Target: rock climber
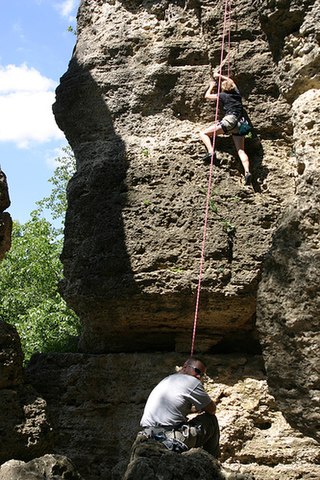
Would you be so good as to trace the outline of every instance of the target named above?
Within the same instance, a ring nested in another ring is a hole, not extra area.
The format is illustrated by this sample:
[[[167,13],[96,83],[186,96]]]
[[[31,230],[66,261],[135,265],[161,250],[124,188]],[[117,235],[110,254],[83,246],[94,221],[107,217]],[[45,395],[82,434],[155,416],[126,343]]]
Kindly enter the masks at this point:
[[[190,357],[184,364],[180,371],[164,378],[152,391],[148,397],[140,424],[143,430],[139,433],[162,442],[169,450],[180,452],[196,447],[202,447],[217,458],[219,450],[219,426],[215,414],[216,408],[215,404],[203,387],[202,382],[206,371],[206,367],[203,361],[195,357]],[[193,412],[199,413],[190,419],[186,416]]]
[[[212,138],[215,131],[217,135],[228,133],[231,134],[239,157],[242,163],[244,170],[244,179],[245,185],[251,184],[252,176],[250,172],[249,159],[244,149],[244,136],[247,131],[242,133],[240,125],[244,123],[250,128],[247,121],[245,120],[244,115],[241,95],[234,81],[230,78],[219,73],[215,72],[207,90],[205,94],[205,99],[216,102],[219,98],[219,105],[222,105],[224,116],[221,120],[216,122],[200,133],[200,137],[206,147],[208,152],[203,159],[205,161],[210,161],[213,151]],[[217,80],[221,79],[221,93],[215,93],[217,88]]]

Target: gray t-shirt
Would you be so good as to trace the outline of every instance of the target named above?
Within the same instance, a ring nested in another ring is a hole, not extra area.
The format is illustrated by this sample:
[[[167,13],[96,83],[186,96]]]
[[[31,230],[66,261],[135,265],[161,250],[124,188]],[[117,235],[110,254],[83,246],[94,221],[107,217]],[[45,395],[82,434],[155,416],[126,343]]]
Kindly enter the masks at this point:
[[[165,378],[153,389],[147,401],[140,424],[142,427],[159,426],[175,426],[187,421],[186,415],[190,413],[192,405],[196,407],[197,410],[201,410],[207,406],[211,401],[211,399],[204,389],[202,383],[196,378],[187,374],[176,373]]]

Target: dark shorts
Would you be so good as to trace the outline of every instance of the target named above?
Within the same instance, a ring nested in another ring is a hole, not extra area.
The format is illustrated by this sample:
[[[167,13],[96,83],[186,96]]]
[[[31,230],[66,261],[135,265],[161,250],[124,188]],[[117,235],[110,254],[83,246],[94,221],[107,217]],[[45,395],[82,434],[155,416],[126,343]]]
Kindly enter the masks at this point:
[[[176,439],[184,443],[189,448],[202,447],[217,458],[219,455],[219,440],[220,434],[218,422],[216,416],[208,413],[201,413],[196,416],[180,429],[178,431],[170,432],[168,436]]]

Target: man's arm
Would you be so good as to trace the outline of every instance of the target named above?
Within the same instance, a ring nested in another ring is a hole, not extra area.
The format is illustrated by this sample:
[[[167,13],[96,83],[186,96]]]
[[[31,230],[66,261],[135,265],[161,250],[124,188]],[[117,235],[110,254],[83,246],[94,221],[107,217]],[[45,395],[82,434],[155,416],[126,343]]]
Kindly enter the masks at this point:
[[[216,411],[216,407],[215,403],[211,400],[211,401],[204,409],[204,411],[212,415],[214,415]]]
[[[194,406],[192,406],[191,411],[191,413],[199,413],[199,411],[204,411],[212,415],[214,415],[216,411],[216,404],[211,400],[209,404],[201,410],[199,410]]]

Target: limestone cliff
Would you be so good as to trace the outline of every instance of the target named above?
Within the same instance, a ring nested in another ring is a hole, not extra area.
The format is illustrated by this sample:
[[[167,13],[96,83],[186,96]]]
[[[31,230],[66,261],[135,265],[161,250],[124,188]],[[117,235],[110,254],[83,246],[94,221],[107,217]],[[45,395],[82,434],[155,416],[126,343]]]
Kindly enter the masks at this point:
[[[44,455],[43,457],[32,460],[26,463],[18,460],[10,460],[0,467],[0,480],[25,480],[29,479],[36,480],[84,480],[77,471],[76,471],[72,462],[64,457],[56,455]]]
[[[76,155],[78,169],[68,188],[69,209],[67,214],[63,255],[65,278],[62,288],[64,297],[80,316],[84,326],[80,347],[85,352],[164,350],[189,352],[197,288],[209,167],[201,162],[203,149],[198,139],[199,130],[213,120],[213,108],[204,104],[203,95],[209,79],[209,65],[219,64],[223,21],[223,2],[168,0],[150,1],[127,0],[94,2],[82,0],[78,16],[78,39],[68,70],[61,80],[54,109],[57,122],[65,133]],[[252,191],[241,185],[241,166],[233,151],[230,138],[222,137],[217,140],[217,156],[221,167],[214,167],[197,332],[196,350],[210,353],[229,350],[259,352],[255,331],[258,285],[262,275],[264,259],[272,248],[265,270],[265,278],[259,290],[258,321],[270,383],[276,396],[282,386],[281,402],[290,397],[291,381],[284,388],[283,379],[291,377],[290,368],[298,342],[305,344],[295,363],[299,372],[315,366],[317,333],[315,299],[319,291],[315,264],[319,242],[317,192],[319,153],[318,142],[319,108],[319,0],[252,1],[242,0],[231,7],[230,68],[244,96],[246,109],[255,128],[253,136],[246,141],[254,178]],[[306,390],[303,396],[317,398],[318,375],[304,380],[301,374],[296,388]],[[283,328],[283,299],[290,307],[287,315],[294,327]],[[305,431],[314,434],[314,415],[305,424]],[[290,403],[286,409],[290,421],[297,425],[297,414],[290,414]],[[288,285],[298,285],[291,293]],[[289,261],[291,278],[286,274]],[[282,260],[275,259],[281,249]]]
[[[319,248],[320,244],[319,222],[320,216],[319,199],[320,177],[319,173],[320,163],[320,69],[320,1],[302,3],[309,6],[304,17],[298,21],[300,4],[292,2],[291,10],[295,21],[295,30],[285,38],[279,65],[281,88],[284,95],[292,104],[291,115],[293,126],[292,144],[299,175],[295,185],[295,196],[281,215],[274,233],[272,246],[264,264],[264,274],[260,283],[258,297],[257,320],[268,376],[269,385],[287,419],[295,426],[308,435],[320,439],[320,412],[319,397],[320,375],[319,362],[320,352],[319,315],[319,302],[320,282],[319,278],[320,260]],[[279,13],[275,11],[269,13],[269,18],[279,17]]]
[[[203,96],[209,80],[209,64],[219,65],[223,14],[222,3],[203,1],[161,1],[157,2],[125,1],[81,1],[78,18],[78,41],[67,72],[61,79],[54,111],[57,122],[65,133],[77,157],[77,172],[69,185],[63,261],[65,274],[62,294],[80,316],[84,327],[80,348],[87,352],[130,351],[152,349],[189,351],[199,270],[209,167],[201,161],[204,150],[198,139],[199,130],[214,120],[213,106],[205,104]],[[221,166],[214,169],[206,245],[204,277],[202,283],[200,317],[197,334],[197,351],[212,351],[214,345],[227,343],[239,338],[250,340],[254,325],[257,286],[261,276],[262,261],[270,246],[276,220],[295,193],[296,166],[292,153],[292,124],[289,103],[280,92],[279,72],[261,18],[262,13],[253,2],[243,0],[234,7],[231,49],[231,67],[245,98],[247,111],[255,127],[255,136],[246,140],[254,176],[254,191],[245,189],[241,183],[242,168],[233,151],[232,140],[227,137],[218,139],[217,154]],[[305,7],[299,9],[300,21],[304,18]]]
[[[130,457],[131,447],[136,437],[145,402],[152,388],[166,375],[174,372],[174,366],[182,366],[184,355],[173,353],[139,353],[101,354],[44,354],[34,357],[28,368],[27,377],[47,402],[48,410],[56,436],[54,453],[66,455],[73,461],[85,480],[122,480]],[[286,422],[273,397],[268,390],[262,357],[237,354],[204,356],[208,368],[207,391],[217,403],[217,416],[221,431],[220,447],[222,464],[232,471],[253,474],[256,480],[317,480],[320,476],[320,447],[314,439],[303,436]],[[203,467],[198,472],[197,461],[193,467],[187,461],[181,466],[182,459],[171,459],[166,470],[166,460],[162,460],[162,468],[153,453],[141,455],[146,457],[143,472],[133,468],[136,476],[129,476],[130,480],[156,480],[185,478],[181,476],[172,476],[171,469],[180,467],[184,472],[188,467],[194,474],[194,479],[207,480],[208,476],[202,475]]]
[[[28,369],[28,377],[47,402],[57,436],[53,453],[68,454],[86,480],[122,478],[146,397],[153,385],[184,358],[177,354],[164,355],[156,351],[189,352],[198,279],[209,166],[202,163],[203,148],[198,139],[199,130],[213,121],[213,108],[202,99],[209,79],[209,66],[219,64],[223,21],[223,3],[206,0],[82,0],[79,10],[77,43],[69,67],[58,88],[54,113],[77,157],[77,172],[69,184],[63,260],[65,277],[62,287],[64,297],[81,317],[83,329],[80,345],[83,354],[36,356]],[[231,70],[244,96],[246,110],[255,128],[252,137],[245,140],[253,174],[253,189],[242,186],[242,171],[229,137],[220,137],[217,142],[218,167],[214,166],[196,343],[196,351],[206,352],[210,375],[207,387],[218,403],[218,416],[222,431],[222,460],[255,476],[257,480],[314,479],[319,478],[319,448],[315,440],[318,416],[317,335],[319,218],[318,201],[319,181],[319,0],[241,0],[232,3]],[[262,364],[255,326],[256,314],[266,373]]]
[[[22,364],[23,356],[19,337],[15,327],[0,321],[0,427],[1,434],[0,445],[0,464],[13,458],[18,459],[31,459],[38,455],[42,455],[48,449],[52,448],[52,432],[47,415],[46,402],[34,389],[31,385],[25,382],[24,373]]]

